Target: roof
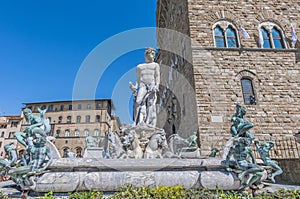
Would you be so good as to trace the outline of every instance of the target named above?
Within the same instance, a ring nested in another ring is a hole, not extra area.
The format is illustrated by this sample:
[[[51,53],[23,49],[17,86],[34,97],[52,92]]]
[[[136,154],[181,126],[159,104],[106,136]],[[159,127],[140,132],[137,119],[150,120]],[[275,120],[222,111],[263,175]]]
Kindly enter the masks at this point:
[[[4,117],[8,119],[21,119],[23,118],[19,115],[4,115],[6,116],[2,116],[0,117]]]
[[[111,105],[112,110],[115,110],[115,107],[113,103],[112,99],[106,98],[108,99],[89,99],[73,100],[66,100],[50,101],[35,102],[31,102],[21,103],[24,105],[32,105],[50,103],[61,103],[76,102],[82,102],[95,101],[93,102],[98,101],[108,101],[112,104]]]

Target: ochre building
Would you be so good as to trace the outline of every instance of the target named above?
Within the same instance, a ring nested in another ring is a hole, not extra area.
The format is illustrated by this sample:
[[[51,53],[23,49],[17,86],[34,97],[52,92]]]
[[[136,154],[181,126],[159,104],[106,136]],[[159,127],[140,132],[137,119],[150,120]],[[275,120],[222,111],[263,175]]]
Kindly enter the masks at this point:
[[[17,115],[12,115],[8,116],[0,116],[0,158],[4,158],[6,154],[5,153],[4,146],[12,142],[16,145],[15,146],[17,145],[17,140],[13,137],[14,132],[20,131],[22,120],[21,116]]]
[[[24,107],[32,110],[34,114],[40,115],[38,108],[42,109],[47,109],[45,116],[50,120],[51,128],[51,136],[55,137],[54,143],[63,158],[67,149],[68,149],[77,154],[77,157],[82,157],[83,155],[86,144],[86,138],[88,135],[93,136],[98,143],[99,146],[103,146],[103,140],[107,132],[112,131],[118,131],[120,124],[119,118],[110,112],[114,109],[114,107],[111,99],[98,99],[94,100],[86,100],[64,101],[42,102],[26,103]],[[27,126],[24,115],[22,116],[23,120],[21,130],[24,130]],[[18,151],[22,148],[19,144]]]

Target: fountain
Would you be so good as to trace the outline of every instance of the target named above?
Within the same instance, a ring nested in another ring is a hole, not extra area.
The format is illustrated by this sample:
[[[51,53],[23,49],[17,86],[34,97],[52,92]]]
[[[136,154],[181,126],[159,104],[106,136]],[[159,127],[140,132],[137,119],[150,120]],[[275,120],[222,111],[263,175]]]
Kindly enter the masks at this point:
[[[253,134],[249,131],[254,125],[244,118],[247,109],[237,104],[235,113],[232,118],[233,124],[230,129],[232,137],[224,150],[221,158],[214,157],[219,149],[215,149],[210,158],[201,158],[196,133],[192,133],[190,137],[186,139],[174,134],[167,138],[164,130],[156,127],[156,101],[159,82],[159,65],[154,62],[155,49],[147,48],[145,54],[146,62],[137,66],[137,82],[134,86],[130,81],[130,87],[135,97],[135,117],[134,124],[125,126],[120,133],[114,132],[108,132],[105,137],[103,148],[98,147],[95,140],[87,135],[85,153],[84,158],[76,158],[70,153],[67,158],[61,158],[57,150],[51,141],[53,138],[49,137],[49,122],[45,117],[45,110],[40,110],[40,116],[33,115],[30,109],[24,109],[24,116],[31,125],[22,132],[16,132],[14,135],[20,144],[24,145],[26,149],[19,162],[16,151],[12,144],[5,145],[5,149],[11,161],[0,160],[0,166],[3,175],[8,174],[17,185],[23,190],[31,190],[37,192],[47,192],[52,191],[56,193],[91,190],[106,191],[110,192],[119,190],[123,187],[130,185],[136,187],[153,187],[163,185],[173,186],[182,185],[186,188],[206,188],[212,190],[218,189],[227,190],[237,190],[247,187],[255,187],[263,180],[268,177],[266,170],[275,170],[269,177],[273,183],[276,176],[282,173],[281,168],[269,158],[269,151],[275,143],[271,142],[258,143]],[[253,140],[264,163],[268,168],[257,164],[251,149]]]

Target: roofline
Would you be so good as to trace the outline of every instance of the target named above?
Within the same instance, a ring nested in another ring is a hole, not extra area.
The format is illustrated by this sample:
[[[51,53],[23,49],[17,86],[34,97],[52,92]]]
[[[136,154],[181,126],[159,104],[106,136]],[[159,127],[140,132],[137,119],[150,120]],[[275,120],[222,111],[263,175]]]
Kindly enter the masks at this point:
[[[19,115],[1,115],[0,117],[14,118],[21,119],[23,118]]]
[[[40,104],[47,103],[59,103],[74,102],[79,102],[94,101],[108,101],[112,104],[111,105],[112,110],[115,110],[115,107],[112,100],[113,99],[107,98],[103,99],[90,99],[74,100],[63,100],[53,101],[49,101],[33,102],[26,102],[21,104],[26,105]]]

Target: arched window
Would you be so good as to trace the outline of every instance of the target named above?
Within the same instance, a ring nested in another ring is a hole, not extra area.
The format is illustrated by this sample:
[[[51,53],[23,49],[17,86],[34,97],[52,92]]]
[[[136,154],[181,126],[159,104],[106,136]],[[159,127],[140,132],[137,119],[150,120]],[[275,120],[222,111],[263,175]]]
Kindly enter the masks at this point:
[[[263,48],[274,48],[279,49],[286,48],[286,45],[284,39],[284,35],[282,30],[277,24],[270,22],[264,22],[260,24],[263,36],[264,44],[263,43]]]
[[[4,130],[1,134],[1,137],[4,137]]]
[[[283,48],[283,42],[282,37],[279,30],[275,27],[272,29],[272,35],[274,44],[274,48]]]
[[[58,129],[57,131],[56,129],[56,137],[60,137],[60,132],[62,132]]]
[[[96,115],[95,122],[99,123],[100,121],[100,116],[98,115]]]
[[[87,115],[86,118],[86,123],[90,123],[90,115]]]
[[[237,29],[234,24],[228,21],[224,20],[219,20],[221,21],[216,22],[213,27],[214,32],[215,46],[218,48],[237,48],[240,46],[239,43]]]
[[[73,117],[69,116],[67,118],[67,123],[71,123],[72,118]]]
[[[76,123],[80,123],[81,121],[81,116],[77,116],[76,119]]]
[[[78,146],[78,147],[75,148],[76,152],[76,158],[82,158],[82,148]]]
[[[68,129],[66,130],[65,131],[65,137],[69,137],[70,135],[70,130]]]
[[[88,136],[89,135],[89,131],[90,130],[86,129],[84,131],[84,136]]]
[[[225,39],[223,30],[218,26],[217,25],[214,29],[215,45],[216,47],[221,48],[225,47]]]
[[[98,103],[96,107],[96,109],[101,109],[102,108],[102,104],[100,103]]]
[[[69,149],[69,147],[64,147],[63,150],[63,158],[67,158],[68,157],[67,152]]]
[[[230,25],[226,30],[226,33],[227,45],[228,43],[227,47],[230,48],[236,48],[238,47],[238,43],[237,39],[236,32]]]
[[[41,107],[41,110],[45,110],[47,107],[48,106],[44,105]]]
[[[61,116],[59,116],[58,121],[58,123],[62,123],[62,121],[63,117]]]
[[[75,131],[75,137],[78,137],[80,135],[80,131],[77,129],[75,129],[74,133]]]
[[[271,48],[271,42],[269,41],[271,41],[268,33],[266,29],[265,28],[261,28],[262,33],[264,42],[263,47],[264,48]]]
[[[50,105],[48,108],[48,112],[52,112],[53,110],[53,105]]]
[[[244,100],[244,104],[252,105],[257,103],[256,102],[256,101],[253,88],[252,80],[249,78],[242,78],[241,81],[242,91]]]
[[[94,132],[94,136],[99,136],[99,129],[95,129]]]

